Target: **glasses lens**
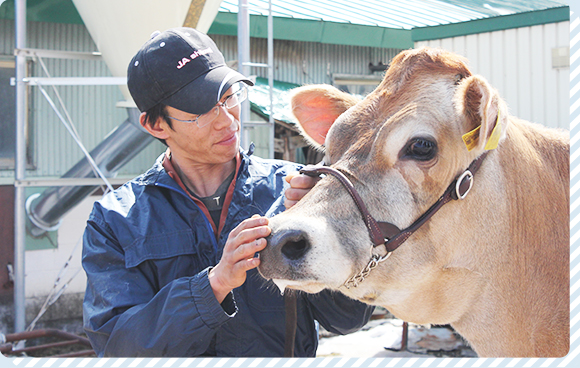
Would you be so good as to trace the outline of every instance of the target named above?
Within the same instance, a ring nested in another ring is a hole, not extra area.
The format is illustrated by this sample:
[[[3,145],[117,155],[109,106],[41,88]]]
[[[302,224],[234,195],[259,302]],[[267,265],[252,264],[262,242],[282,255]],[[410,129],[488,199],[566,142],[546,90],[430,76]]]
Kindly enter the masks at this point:
[[[231,109],[239,105],[244,101],[247,99],[247,87],[240,85],[238,90],[231,95],[226,99],[225,104],[224,104],[227,109]]]
[[[227,109],[232,109],[238,106],[247,99],[248,93],[248,89],[243,83],[239,82],[231,88],[235,91],[229,96],[228,96],[223,103],[218,103],[213,109],[208,112],[199,116],[196,120],[197,125],[200,129],[211,123],[219,116],[220,105]]]
[[[214,106],[210,111],[204,114],[198,116],[196,120],[197,125],[200,129],[211,123],[216,119],[219,114],[219,106]]]

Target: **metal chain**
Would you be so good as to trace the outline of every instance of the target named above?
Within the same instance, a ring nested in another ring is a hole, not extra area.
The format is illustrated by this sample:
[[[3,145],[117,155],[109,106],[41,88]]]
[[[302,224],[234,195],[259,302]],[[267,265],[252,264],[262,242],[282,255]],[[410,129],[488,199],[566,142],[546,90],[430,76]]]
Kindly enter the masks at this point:
[[[375,254],[372,255],[371,259],[367,265],[357,274],[348,279],[344,285],[348,290],[352,287],[357,287],[361,282],[365,280],[372,270],[377,267],[380,263],[387,259],[393,252],[388,252],[386,255],[382,256]]]

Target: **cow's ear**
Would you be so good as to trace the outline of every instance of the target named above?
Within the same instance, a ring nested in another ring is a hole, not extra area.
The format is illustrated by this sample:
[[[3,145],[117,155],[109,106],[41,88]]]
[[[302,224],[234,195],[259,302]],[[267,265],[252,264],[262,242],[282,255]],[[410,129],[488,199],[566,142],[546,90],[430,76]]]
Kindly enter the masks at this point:
[[[327,133],[334,122],[340,115],[354,105],[359,102],[359,99],[332,86],[328,85],[310,85],[294,89],[291,98],[292,111],[299,123],[302,135],[315,147],[321,148],[324,144]]]
[[[472,76],[463,80],[458,87],[455,97],[456,105],[459,113],[465,117],[465,123],[463,140],[468,150],[478,149],[482,151],[494,149],[505,136],[508,115],[507,106],[499,96],[498,92],[493,88],[481,76]]]

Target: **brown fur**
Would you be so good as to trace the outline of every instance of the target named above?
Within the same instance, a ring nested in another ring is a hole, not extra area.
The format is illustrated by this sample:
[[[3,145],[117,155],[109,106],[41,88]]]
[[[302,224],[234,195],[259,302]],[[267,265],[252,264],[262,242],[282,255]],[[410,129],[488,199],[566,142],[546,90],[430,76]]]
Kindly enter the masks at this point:
[[[451,181],[485,150],[495,128],[501,132],[499,145],[491,150],[474,180],[474,187],[465,200],[449,202],[357,287],[348,289],[343,286],[345,280],[359,271],[368,263],[371,246],[367,231],[354,204],[342,186],[332,178],[324,179],[293,208],[271,219],[272,242],[261,254],[260,272],[267,278],[287,280],[292,287],[310,292],[332,288],[365,302],[384,306],[399,318],[416,323],[450,324],[467,339],[480,356],[560,357],[567,354],[569,346],[569,140],[567,132],[552,130],[511,117],[506,105],[495,90],[482,78],[471,74],[464,59],[444,51],[425,48],[403,52],[394,59],[380,86],[362,101],[358,102],[326,87],[304,87],[293,96],[293,103],[300,107],[297,117],[305,127],[313,122],[302,119],[314,116],[332,117],[345,110],[325,134],[327,161],[349,174],[369,210],[379,221],[389,221],[401,228],[407,227],[437,200]],[[287,229],[302,231],[310,246],[301,260],[288,260],[280,252],[282,245],[276,242]],[[437,151],[433,158],[418,160],[408,149],[418,139],[436,141]],[[468,151],[461,137],[476,127],[480,129],[472,149]]]

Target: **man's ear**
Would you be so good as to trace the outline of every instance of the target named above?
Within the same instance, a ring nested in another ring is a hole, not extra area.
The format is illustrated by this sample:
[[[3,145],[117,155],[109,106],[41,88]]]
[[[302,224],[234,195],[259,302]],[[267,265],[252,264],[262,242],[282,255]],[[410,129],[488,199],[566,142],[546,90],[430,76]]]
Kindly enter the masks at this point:
[[[145,129],[154,137],[158,139],[165,140],[170,136],[167,134],[167,130],[169,127],[162,117],[158,117],[157,121],[152,125],[147,122],[146,117],[146,113],[144,112],[140,114],[139,120],[141,125]]]

